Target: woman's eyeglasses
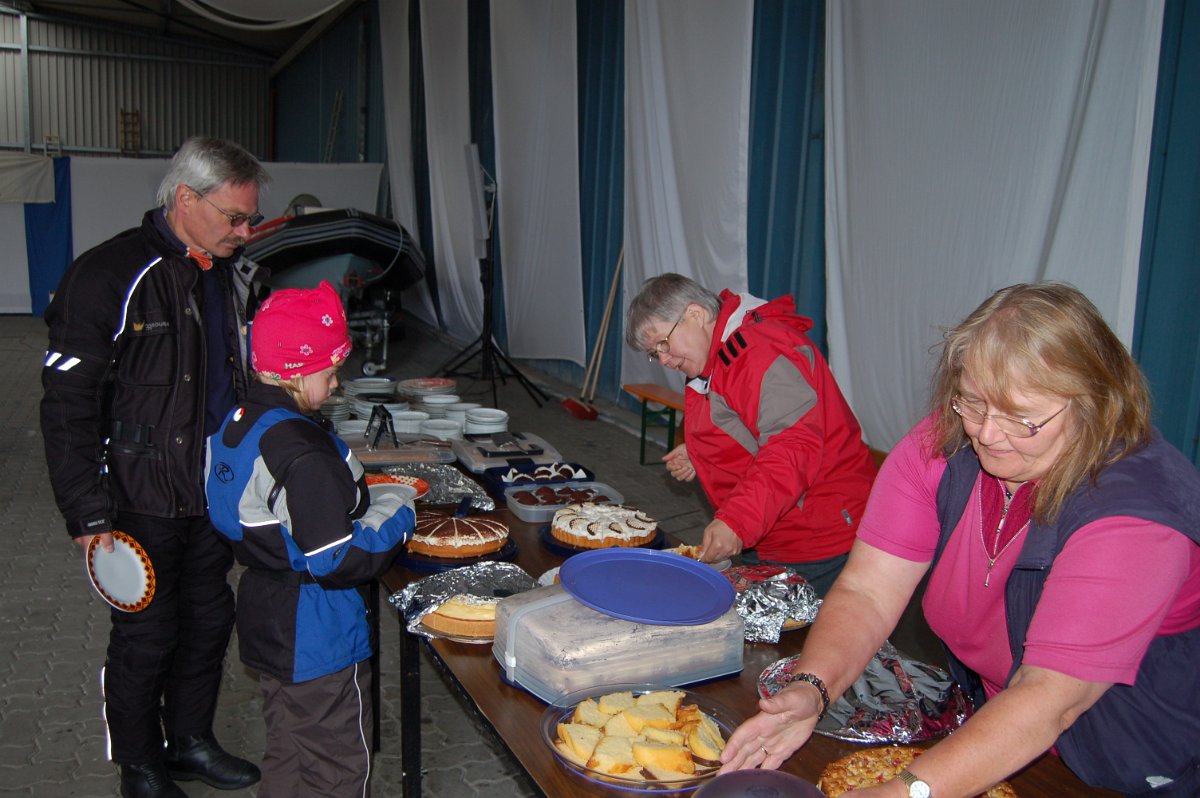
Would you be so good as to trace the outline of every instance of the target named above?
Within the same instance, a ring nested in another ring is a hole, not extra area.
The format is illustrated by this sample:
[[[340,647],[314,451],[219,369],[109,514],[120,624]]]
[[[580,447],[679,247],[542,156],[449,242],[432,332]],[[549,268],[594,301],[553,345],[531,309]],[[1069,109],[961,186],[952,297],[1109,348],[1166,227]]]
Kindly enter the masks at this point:
[[[224,216],[229,221],[231,228],[236,228],[244,224],[247,224],[252,227],[256,226],[264,220],[264,215],[258,212],[252,214],[236,213],[229,213],[213,203],[203,194],[190,187],[188,187],[198,198],[202,199]]]
[[[955,396],[952,402],[952,408],[964,421],[982,425],[989,417],[1000,431],[1011,437],[1028,438],[1032,437],[1065,409],[1070,404],[1069,400],[1064,406],[1040,423],[1035,423],[1028,420],[1001,414],[989,414],[968,402],[960,396]]]
[[[665,337],[655,343],[653,351],[647,352],[647,356],[650,363],[656,363],[660,361],[660,356],[666,354],[670,351],[670,337],[686,315],[686,308],[684,312],[675,323]]]

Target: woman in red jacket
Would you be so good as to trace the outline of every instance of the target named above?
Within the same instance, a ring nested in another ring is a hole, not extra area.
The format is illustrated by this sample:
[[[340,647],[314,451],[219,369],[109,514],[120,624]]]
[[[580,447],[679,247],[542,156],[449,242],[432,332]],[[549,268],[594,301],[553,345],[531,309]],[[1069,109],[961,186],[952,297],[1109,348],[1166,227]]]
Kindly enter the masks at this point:
[[[813,323],[796,314],[790,296],[768,301],[725,290],[719,296],[683,275],[670,273],[647,280],[630,306],[626,337],[629,346],[688,378],[685,392],[684,443],[663,457],[672,476],[685,481],[698,477],[715,510],[714,519],[705,529],[701,557],[711,563],[742,552],[744,561],[787,565],[803,575],[822,596],[846,561],[876,470],[858,424],[822,355],[806,334]]]

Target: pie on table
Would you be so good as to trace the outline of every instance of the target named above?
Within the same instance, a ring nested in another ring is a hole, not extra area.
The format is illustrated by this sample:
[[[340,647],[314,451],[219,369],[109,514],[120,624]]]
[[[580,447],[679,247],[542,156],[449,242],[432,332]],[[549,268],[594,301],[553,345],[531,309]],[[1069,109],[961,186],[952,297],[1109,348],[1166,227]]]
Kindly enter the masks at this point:
[[[896,777],[922,753],[923,749],[911,746],[883,746],[858,750],[827,765],[822,772],[818,785],[828,798],[835,798],[851,790],[884,783]],[[982,794],[981,798],[1017,798],[1017,794],[1008,782],[1002,782]]]

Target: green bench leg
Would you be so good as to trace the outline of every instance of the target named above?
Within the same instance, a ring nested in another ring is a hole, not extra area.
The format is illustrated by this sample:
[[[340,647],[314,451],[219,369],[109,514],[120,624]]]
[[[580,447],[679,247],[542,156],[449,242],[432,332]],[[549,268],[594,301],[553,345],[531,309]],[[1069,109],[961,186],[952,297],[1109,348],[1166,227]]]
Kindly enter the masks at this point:
[[[648,405],[648,400],[643,399],[641,405],[641,430],[639,456],[639,464],[646,465],[645,454],[648,426],[652,423],[656,426],[664,426],[659,420],[665,417],[666,419],[668,450],[673,448],[676,424],[676,409],[664,406],[663,410],[649,410]],[[655,421],[651,422],[652,417]]]

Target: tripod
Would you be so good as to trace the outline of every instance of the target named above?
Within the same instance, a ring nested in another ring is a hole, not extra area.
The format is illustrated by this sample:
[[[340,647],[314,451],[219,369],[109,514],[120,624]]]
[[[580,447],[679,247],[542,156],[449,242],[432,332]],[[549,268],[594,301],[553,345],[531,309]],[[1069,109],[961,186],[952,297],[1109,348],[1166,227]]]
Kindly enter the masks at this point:
[[[491,252],[492,240],[489,232],[487,252],[479,262],[481,283],[483,288],[483,311],[482,330],[480,336],[447,361],[439,370],[443,376],[459,375],[482,380],[487,380],[491,383],[492,407],[498,406],[496,380],[507,383],[507,377],[515,378],[539,407],[548,400],[546,394],[524,376],[495,343],[493,336],[493,308],[494,270]],[[476,354],[479,358],[479,370],[472,372],[463,372],[463,368]]]

